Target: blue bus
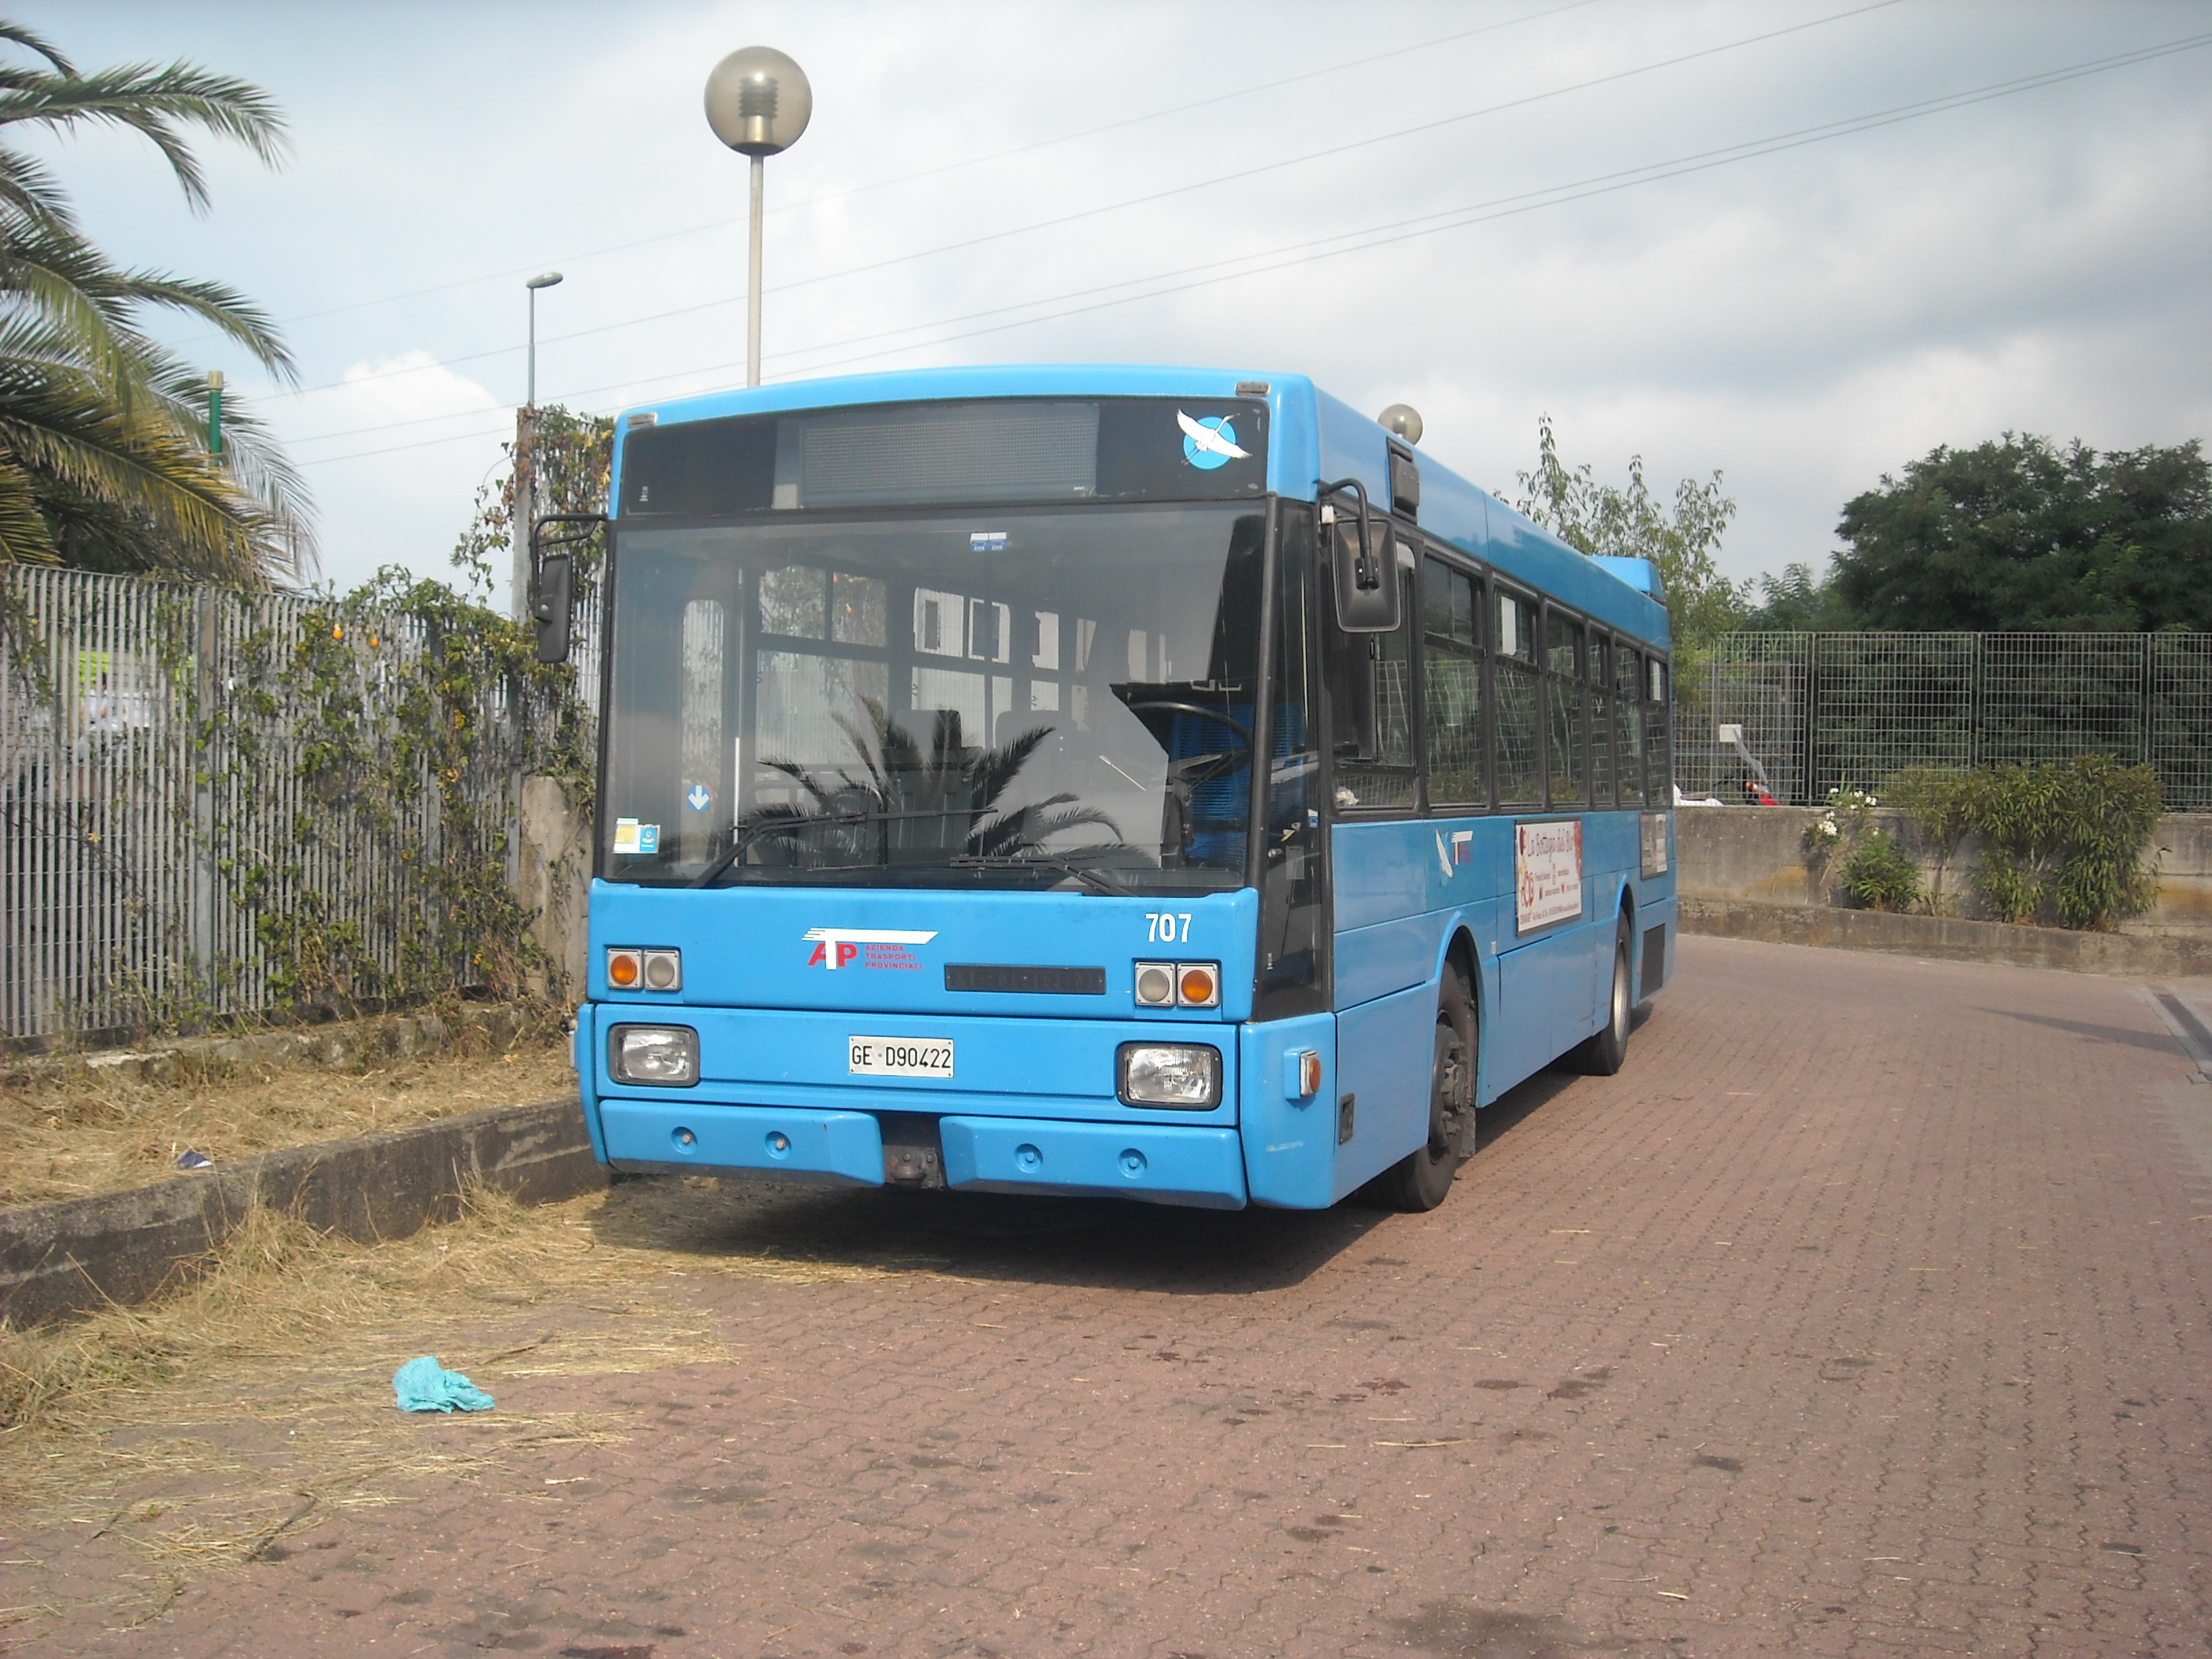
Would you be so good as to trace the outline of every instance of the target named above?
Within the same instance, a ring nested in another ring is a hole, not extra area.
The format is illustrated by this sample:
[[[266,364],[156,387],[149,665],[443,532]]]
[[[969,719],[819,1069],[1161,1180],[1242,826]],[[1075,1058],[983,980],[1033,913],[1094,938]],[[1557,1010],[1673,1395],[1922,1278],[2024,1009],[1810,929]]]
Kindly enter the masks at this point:
[[[1412,1211],[1440,1204],[1474,1142],[1477,1109],[1554,1061],[1605,1074],[1623,1064],[1633,1010],[1666,982],[1674,951],[1668,621],[1648,565],[1584,557],[1299,375],[1128,367],[1021,367],[917,372],[786,384],[665,403],[620,416],[605,539],[602,715],[588,980],[574,1048],[592,1147],[611,1170],[1140,1200],[1184,1206],[1327,1207],[1354,1194]],[[532,578],[542,657],[566,654],[573,572],[550,520]]]

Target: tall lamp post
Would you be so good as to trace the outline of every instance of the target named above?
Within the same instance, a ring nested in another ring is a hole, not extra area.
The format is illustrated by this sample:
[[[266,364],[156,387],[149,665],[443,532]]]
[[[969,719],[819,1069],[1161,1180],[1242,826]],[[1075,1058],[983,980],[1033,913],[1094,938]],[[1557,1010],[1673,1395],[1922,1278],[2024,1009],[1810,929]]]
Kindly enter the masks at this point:
[[[512,574],[511,614],[518,623],[529,619],[530,538],[534,516],[534,451],[536,410],[536,301],[538,291],[562,283],[562,272],[549,271],[528,279],[528,338],[526,404],[518,411],[514,464],[514,487],[511,520],[513,570]]]
[[[558,284],[563,281],[562,274],[556,270],[541,274],[528,280],[526,284],[529,297],[529,313],[526,406],[532,410],[536,408],[535,380],[535,304],[538,291]]]
[[[762,252],[765,158],[788,149],[803,134],[811,115],[811,88],[803,70],[790,57],[772,48],[752,46],[728,54],[709,74],[703,99],[707,120],[718,138],[731,149],[750,156],[750,191],[748,301],[747,386],[761,384]]]

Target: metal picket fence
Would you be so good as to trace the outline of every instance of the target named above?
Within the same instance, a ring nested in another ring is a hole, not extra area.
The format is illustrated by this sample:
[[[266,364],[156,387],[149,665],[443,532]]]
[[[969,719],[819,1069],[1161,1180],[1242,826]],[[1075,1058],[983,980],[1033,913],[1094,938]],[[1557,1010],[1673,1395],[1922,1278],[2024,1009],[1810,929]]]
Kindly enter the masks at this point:
[[[1680,677],[1677,686],[1677,782],[1687,795],[1735,798],[1746,769],[1733,745],[1718,740],[1721,726],[1741,726],[1744,743],[1765,768],[1775,797],[1786,804],[1818,805],[1835,786],[1875,787],[1911,766],[1971,767],[2064,759],[2094,752],[2156,769],[2168,811],[2212,811],[2212,635],[2196,634],[1745,633],[1724,636],[1699,672]]]
[[[513,688],[495,687],[475,711],[460,787],[483,811],[470,834],[493,845],[459,850],[443,845],[437,788],[410,789],[397,814],[359,764],[305,765],[308,745],[330,741],[295,683],[279,672],[307,629],[325,629],[342,647],[333,672],[353,750],[398,755],[399,698],[427,644],[424,625],[412,617],[354,619],[349,638],[327,599],[13,565],[0,568],[0,1037],[19,1040],[127,1030],[263,1012],[273,1000],[269,920],[312,914],[319,927],[343,930],[374,977],[397,978],[427,938],[465,983],[467,941],[445,936],[427,871],[451,852],[515,860],[525,728],[544,711],[515,708]]]

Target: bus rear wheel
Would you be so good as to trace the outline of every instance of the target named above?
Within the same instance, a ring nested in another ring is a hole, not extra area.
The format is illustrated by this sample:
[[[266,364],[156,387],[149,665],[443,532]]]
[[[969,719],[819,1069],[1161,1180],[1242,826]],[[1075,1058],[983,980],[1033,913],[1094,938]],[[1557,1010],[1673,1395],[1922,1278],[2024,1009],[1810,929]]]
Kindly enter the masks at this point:
[[[1475,1023],[1471,997],[1455,967],[1445,968],[1433,1036],[1429,1133],[1426,1143],[1378,1177],[1372,1188],[1376,1198],[1389,1207],[1409,1212],[1425,1212],[1437,1207],[1449,1194],[1458,1166],[1472,1149],[1474,1133]]]
[[[1631,1024],[1633,999],[1631,923],[1624,913],[1618,926],[1612,981],[1608,996],[1607,1024],[1601,1030],[1580,1044],[1565,1057],[1569,1068],[1589,1075],[1610,1076],[1618,1073],[1625,1062]]]

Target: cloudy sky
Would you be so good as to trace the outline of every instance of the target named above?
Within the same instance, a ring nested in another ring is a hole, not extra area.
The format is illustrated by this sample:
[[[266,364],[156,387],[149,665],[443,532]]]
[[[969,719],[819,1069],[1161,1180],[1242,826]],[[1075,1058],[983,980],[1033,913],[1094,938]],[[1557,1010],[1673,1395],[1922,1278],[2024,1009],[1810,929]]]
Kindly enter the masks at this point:
[[[315,490],[325,580],[349,586],[386,562],[441,575],[525,391],[525,276],[565,272],[539,306],[539,399],[594,411],[743,382],[744,167],[705,127],[701,87],[726,51],[764,42],[796,56],[816,88],[812,127],[770,170],[765,348],[769,378],[988,361],[1164,361],[1305,372],[1361,408],[1409,400],[1425,416],[1425,452],[1509,495],[1548,410],[1568,456],[1618,480],[1638,453],[1657,484],[1720,469],[1741,507],[1723,561],[1738,576],[1826,556],[1840,503],[1937,443],[1968,445],[2013,428],[2118,448],[2212,435],[2212,3],[1984,4],[1816,0],[1666,5],[1632,0],[1470,0],[1443,5],[935,4],[16,4],[82,66],[181,58],[260,83],[286,108],[297,155],[278,173],[210,144],[214,210],[195,218],[149,147],[117,135],[74,138],[51,153],[95,236],[127,260],[232,283],[284,321],[301,386],[276,388],[210,339],[173,337],[267,414]]]

